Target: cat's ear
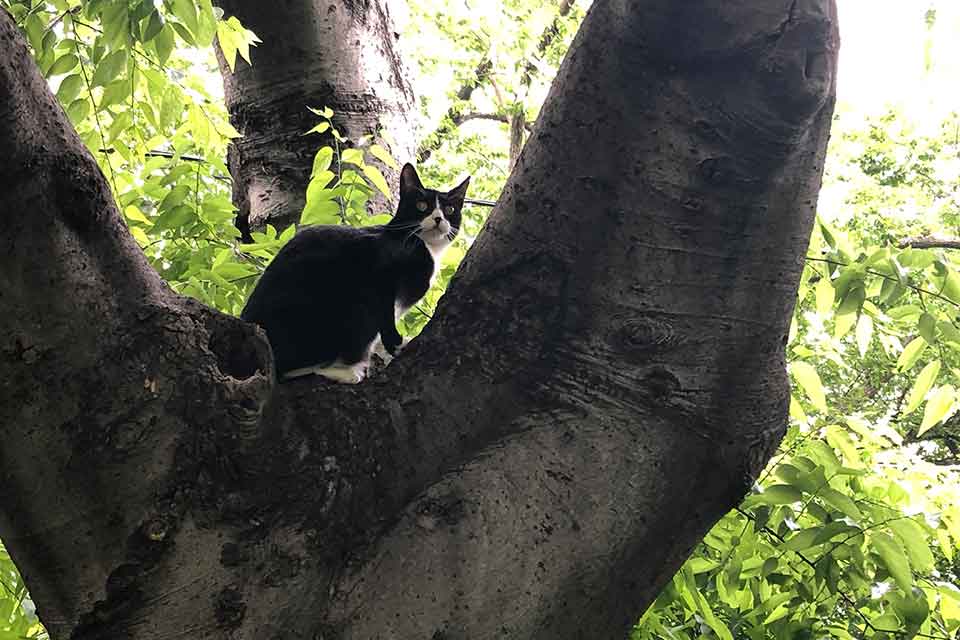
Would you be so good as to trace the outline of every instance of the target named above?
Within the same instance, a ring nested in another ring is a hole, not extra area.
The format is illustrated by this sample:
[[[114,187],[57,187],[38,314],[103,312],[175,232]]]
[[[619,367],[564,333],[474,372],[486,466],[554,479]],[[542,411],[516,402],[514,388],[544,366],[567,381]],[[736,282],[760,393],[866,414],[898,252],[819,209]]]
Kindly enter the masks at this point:
[[[447,193],[448,198],[458,201],[463,202],[468,188],[471,177],[469,175],[462,183]]]
[[[400,194],[403,195],[424,191],[424,188],[415,169],[410,163],[406,163],[401,170],[400,179]]]

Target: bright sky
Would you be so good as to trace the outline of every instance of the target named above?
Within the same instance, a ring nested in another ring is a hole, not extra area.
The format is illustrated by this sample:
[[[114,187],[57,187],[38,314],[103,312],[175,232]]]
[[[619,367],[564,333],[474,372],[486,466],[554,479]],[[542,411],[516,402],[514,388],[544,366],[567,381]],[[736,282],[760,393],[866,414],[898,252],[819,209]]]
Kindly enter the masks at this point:
[[[928,118],[937,126],[944,113],[960,108],[960,2],[956,0],[838,0],[841,34],[840,72],[838,86],[839,100],[855,111],[866,113],[882,112],[887,104],[900,104],[911,118],[922,119]],[[936,9],[936,22],[931,32],[927,30],[924,16],[928,9]],[[929,43],[932,68],[926,72],[926,50]]]

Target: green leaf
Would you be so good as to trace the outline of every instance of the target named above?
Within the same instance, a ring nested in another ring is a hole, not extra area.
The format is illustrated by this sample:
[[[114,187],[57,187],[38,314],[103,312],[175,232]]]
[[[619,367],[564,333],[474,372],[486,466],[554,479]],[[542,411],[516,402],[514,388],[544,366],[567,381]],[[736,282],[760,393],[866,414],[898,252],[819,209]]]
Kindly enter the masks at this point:
[[[932,345],[936,343],[936,321],[934,317],[928,313],[923,313],[918,320],[918,329],[920,334],[928,343]]]
[[[254,267],[248,264],[243,264],[235,262],[226,262],[213,267],[212,271],[219,276],[228,280],[242,278],[255,274],[257,271]]]
[[[791,395],[789,413],[790,417],[801,424],[805,424],[807,421],[807,416],[801,404],[793,393]]]
[[[910,518],[902,518],[889,521],[887,524],[894,533],[896,538],[904,547],[912,567],[919,572],[928,573],[934,568],[934,559],[927,541],[928,537],[922,526]]]
[[[826,487],[820,490],[819,495],[826,503],[842,512],[855,521],[861,520],[863,515],[853,500],[848,496],[830,487]]]
[[[58,58],[53,64],[49,70],[47,75],[50,76],[62,75],[74,69],[78,64],[79,61],[76,55],[69,53]]]
[[[805,362],[799,361],[795,361],[790,365],[790,369],[798,383],[816,408],[822,412],[826,413],[828,409],[824,390],[821,380],[814,367]]]
[[[216,32],[216,26],[217,20],[211,0],[198,0],[198,6],[199,10],[198,17],[198,25],[195,32],[198,40],[198,44],[202,47],[209,47]]]
[[[874,329],[873,320],[866,314],[862,312],[856,326],[856,340],[861,357],[865,356],[872,338]]]
[[[782,546],[785,549],[796,551],[801,551],[823,543],[818,540],[823,527],[810,527],[812,528],[803,529],[790,536]]]
[[[857,319],[857,315],[853,313],[847,313],[843,314],[837,314],[835,322],[833,335],[836,340],[839,340],[848,334],[851,329],[855,326]]]
[[[935,532],[940,548],[947,560],[952,563],[954,558],[954,546],[949,534],[945,529],[937,528]]]
[[[315,155],[311,175],[311,179],[314,179],[317,175],[328,173],[328,170],[332,162],[334,151],[331,147],[322,147]],[[329,184],[328,180],[323,186]]]
[[[888,598],[899,617],[903,619],[907,627],[916,630],[927,618],[929,614],[929,606],[926,595],[921,590],[915,590],[905,595],[894,593],[889,594]],[[885,628],[878,624],[877,628]]]
[[[887,315],[896,320],[908,321],[911,318],[919,318],[923,311],[922,308],[916,305],[904,305],[893,308],[887,311]]]
[[[385,178],[377,168],[371,165],[364,164],[361,168],[363,172],[373,185],[375,186],[388,198],[392,197],[390,190]]]
[[[399,166],[397,162],[387,150],[376,144],[374,144],[369,147],[369,153],[386,165],[394,169],[399,170]],[[831,286],[831,297],[833,294]]]
[[[184,107],[184,103],[182,95],[177,87],[171,86],[164,92],[160,110],[160,121],[162,127],[171,127],[182,112]]]
[[[57,97],[61,104],[65,106],[70,104],[80,93],[84,86],[84,80],[80,74],[72,74],[63,79],[57,91]]]
[[[912,574],[908,560],[901,547],[893,538],[886,534],[872,531],[870,538],[873,548],[879,556],[887,570],[904,593],[910,594],[913,584]]]
[[[188,46],[195,47],[198,45],[191,31],[183,24],[175,22],[171,22],[170,24],[175,32]]]
[[[152,225],[152,221],[144,215],[140,209],[133,205],[129,205],[123,209],[126,218],[129,220],[143,223],[147,225]]]
[[[183,22],[192,33],[197,33],[199,24],[195,5],[193,0],[171,0],[170,5],[173,15]]]
[[[306,204],[301,216],[301,224],[306,225],[320,224],[325,225],[335,224],[339,223],[340,208],[336,201],[329,200],[320,200]]]
[[[935,391],[926,405],[922,422],[917,434],[918,438],[934,427],[952,412],[956,396],[956,389],[951,385],[945,385]]]
[[[364,155],[362,150],[353,148],[349,148],[344,150],[341,155],[341,162],[346,163],[353,164],[360,167],[364,166]]]
[[[802,500],[803,495],[801,491],[793,486],[782,484],[778,484],[767,487],[765,487],[761,493],[751,495],[748,500],[754,504],[766,504],[770,505],[791,504]]]
[[[151,13],[143,32],[142,41],[145,43],[150,41],[160,34],[164,27],[164,23],[159,13],[154,9]]]
[[[330,127],[330,122],[321,122],[313,127],[302,135],[308,135],[312,133],[316,133],[321,134],[327,131]]]
[[[151,44],[156,51],[160,65],[166,64],[175,46],[175,41],[174,32],[170,24],[165,24],[159,33],[153,40]]]
[[[909,370],[918,360],[927,346],[927,341],[920,337],[911,341],[904,349],[897,361],[897,368],[902,372]]]
[[[850,288],[838,307],[836,315],[841,316],[859,312],[865,299],[865,290],[860,285]]]
[[[901,415],[908,415],[918,408],[923,401],[938,376],[941,369],[941,361],[938,359],[927,364],[920,373],[916,379],[908,395],[906,405]]]
[[[125,78],[109,83],[104,90],[98,108],[103,109],[111,105],[123,103],[129,97],[131,87],[129,82]]]
[[[937,323],[937,328],[945,341],[956,343],[956,345],[960,346],[960,331],[950,322],[942,321]]]
[[[222,21],[217,23],[216,34],[217,32],[217,41],[231,72],[235,72],[235,67],[237,51],[237,40],[232,27],[226,22]]]
[[[960,276],[952,269],[948,269],[942,288],[942,295],[948,298],[955,303],[960,304]]]
[[[387,223],[391,220],[393,216],[389,214],[380,214],[372,216],[365,216],[362,222],[362,226],[370,226],[383,225]]]
[[[127,65],[128,55],[126,49],[120,49],[113,52],[104,57],[97,66],[92,77],[92,86],[104,86],[117,77],[120,73],[124,71]]]
[[[186,226],[190,222],[196,219],[195,211],[191,207],[184,205],[179,205],[169,209],[156,219],[152,231],[154,233],[164,230],[171,230],[180,229]]]
[[[89,101],[85,98],[81,98],[72,102],[69,106],[66,111],[69,118],[74,125],[78,124],[86,118],[90,111],[90,106]]]
[[[825,241],[829,247],[835,249],[837,245],[836,246],[836,241],[834,236],[827,226],[822,222],[820,222],[820,227],[821,233]]]

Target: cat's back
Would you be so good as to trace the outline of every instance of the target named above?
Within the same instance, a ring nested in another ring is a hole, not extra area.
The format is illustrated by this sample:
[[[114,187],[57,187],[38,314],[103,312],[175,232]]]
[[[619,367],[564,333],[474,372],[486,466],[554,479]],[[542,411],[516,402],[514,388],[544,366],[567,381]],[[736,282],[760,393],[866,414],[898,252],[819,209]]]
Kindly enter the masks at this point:
[[[250,296],[240,318],[256,321],[268,313],[274,314],[286,307],[308,300],[303,296],[314,297],[319,289],[339,289],[353,285],[350,281],[361,277],[377,261],[382,231],[381,227],[356,228],[346,226],[318,225],[303,228],[281,249],[261,277]]]

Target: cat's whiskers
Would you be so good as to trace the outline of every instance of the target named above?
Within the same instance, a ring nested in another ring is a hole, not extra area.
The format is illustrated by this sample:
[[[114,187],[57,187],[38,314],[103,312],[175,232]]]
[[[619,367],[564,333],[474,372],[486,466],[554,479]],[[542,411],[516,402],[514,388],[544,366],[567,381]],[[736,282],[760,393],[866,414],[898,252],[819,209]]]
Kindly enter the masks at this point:
[[[415,237],[419,239],[420,238],[419,233],[420,229],[418,223],[415,228],[408,234],[404,238],[402,242],[403,245],[406,245],[408,241],[412,240]]]
[[[401,223],[389,225],[387,229],[399,231],[420,227],[420,222],[411,222],[409,223]]]

